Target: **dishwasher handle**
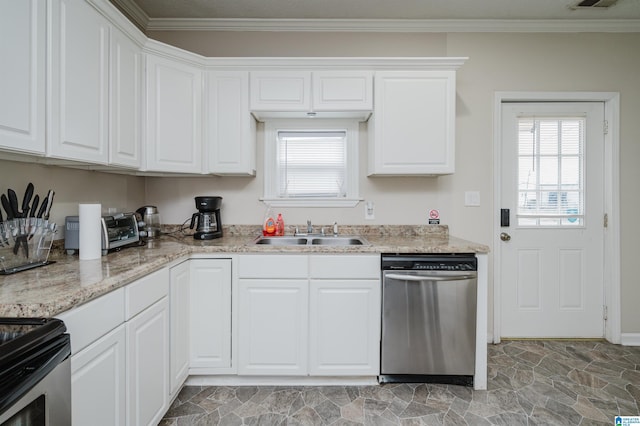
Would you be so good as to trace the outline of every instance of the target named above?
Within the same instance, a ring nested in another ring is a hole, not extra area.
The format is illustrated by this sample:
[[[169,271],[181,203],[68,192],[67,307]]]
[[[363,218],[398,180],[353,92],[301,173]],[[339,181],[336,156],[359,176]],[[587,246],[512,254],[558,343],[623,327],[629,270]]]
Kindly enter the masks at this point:
[[[391,279],[409,281],[415,282],[432,281],[453,281],[473,279],[477,278],[477,275],[473,274],[450,275],[448,276],[422,276],[406,274],[385,274],[383,278]]]

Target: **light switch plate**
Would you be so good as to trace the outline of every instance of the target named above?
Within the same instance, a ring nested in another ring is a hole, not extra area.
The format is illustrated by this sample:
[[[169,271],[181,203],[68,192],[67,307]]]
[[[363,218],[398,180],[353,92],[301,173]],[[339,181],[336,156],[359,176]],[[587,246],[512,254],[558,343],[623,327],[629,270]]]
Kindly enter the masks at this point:
[[[480,206],[480,192],[478,191],[466,191],[465,194],[465,206],[473,206],[475,207]]]

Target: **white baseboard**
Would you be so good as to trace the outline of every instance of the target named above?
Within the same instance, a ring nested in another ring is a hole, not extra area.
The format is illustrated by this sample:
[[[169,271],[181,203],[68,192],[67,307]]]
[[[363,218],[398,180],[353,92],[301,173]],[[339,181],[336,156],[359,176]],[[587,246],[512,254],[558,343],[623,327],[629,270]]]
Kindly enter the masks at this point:
[[[245,386],[249,385],[256,386],[321,386],[344,385],[351,386],[378,385],[377,376],[365,376],[361,377],[357,376],[333,377],[288,376],[248,376],[226,375],[217,376],[213,375],[204,375],[198,376],[190,375],[186,381],[186,385],[209,386]]]
[[[625,346],[640,346],[640,333],[621,333],[621,344]]]

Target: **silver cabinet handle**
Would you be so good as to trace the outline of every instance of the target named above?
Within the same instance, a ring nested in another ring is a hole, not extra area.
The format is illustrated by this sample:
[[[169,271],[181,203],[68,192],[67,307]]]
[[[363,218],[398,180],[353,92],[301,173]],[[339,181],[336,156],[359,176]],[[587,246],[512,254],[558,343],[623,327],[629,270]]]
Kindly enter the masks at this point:
[[[417,282],[428,281],[452,281],[474,279],[478,276],[474,274],[457,275],[449,276],[421,276],[415,275],[393,274],[386,274],[383,278],[391,279],[409,281]]]

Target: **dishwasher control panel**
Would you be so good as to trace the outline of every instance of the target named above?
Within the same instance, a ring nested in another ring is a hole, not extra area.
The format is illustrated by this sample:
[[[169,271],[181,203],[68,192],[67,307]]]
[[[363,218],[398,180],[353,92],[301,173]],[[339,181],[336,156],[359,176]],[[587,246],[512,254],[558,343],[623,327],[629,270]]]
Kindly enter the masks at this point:
[[[382,255],[382,270],[413,270],[436,271],[477,271],[477,258],[473,255],[453,255]]]

